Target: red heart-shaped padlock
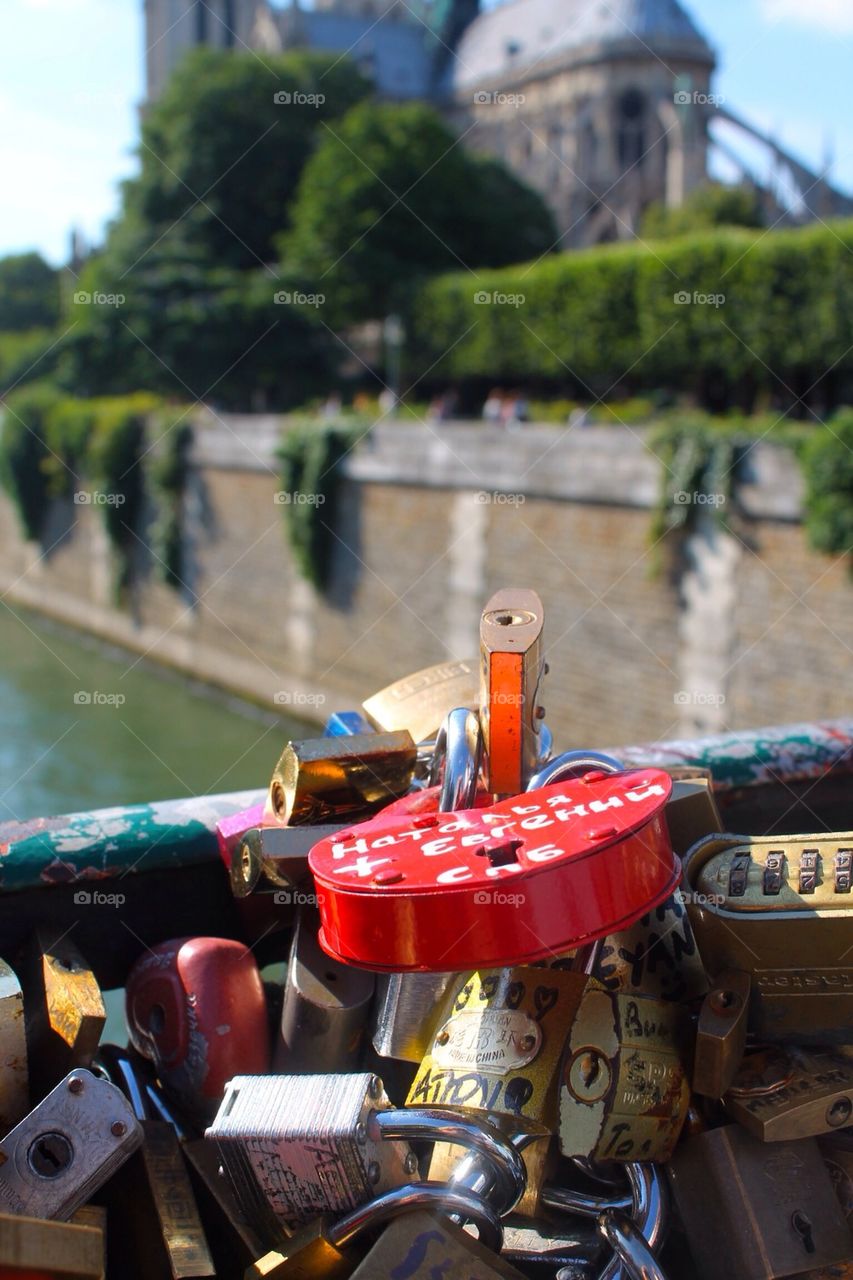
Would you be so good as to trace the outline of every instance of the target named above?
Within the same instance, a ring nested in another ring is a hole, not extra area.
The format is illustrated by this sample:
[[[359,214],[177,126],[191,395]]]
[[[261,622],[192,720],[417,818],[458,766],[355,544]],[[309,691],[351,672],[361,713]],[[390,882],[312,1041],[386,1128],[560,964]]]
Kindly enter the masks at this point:
[[[379,971],[454,971],[527,963],[563,952],[631,924],[674,892],[680,877],[680,864],[671,847],[663,811],[672,787],[670,776],[660,770],[644,769],[615,774],[593,773],[504,800],[492,806],[445,814],[383,815],[319,842],[312,850],[308,861],[316,882],[321,921],[320,943],[328,954],[347,963]]]

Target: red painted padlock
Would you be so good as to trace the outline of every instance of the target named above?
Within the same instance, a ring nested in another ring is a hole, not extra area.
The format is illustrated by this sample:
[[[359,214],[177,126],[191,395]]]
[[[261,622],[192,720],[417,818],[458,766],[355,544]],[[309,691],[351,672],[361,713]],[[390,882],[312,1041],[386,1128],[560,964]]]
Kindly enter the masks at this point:
[[[260,1074],[269,1070],[271,1053],[265,996],[258,967],[252,954],[243,943],[229,939],[200,937],[171,940],[148,950],[134,965],[126,982],[126,1016],[131,1043],[140,1054],[153,1061],[162,1084],[189,1112],[206,1117],[214,1113],[224,1095],[225,1085],[234,1075]]]
[[[608,775],[598,772],[526,793],[489,806],[450,813],[380,816],[316,844],[309,857],[320,904],[322,947],[335,959],[378,971],[457,971],[534,962],[628,926],[668,897],[679,883],[680,864],[670,845],[664,811],[673,783],[661,770],[646,769]]]

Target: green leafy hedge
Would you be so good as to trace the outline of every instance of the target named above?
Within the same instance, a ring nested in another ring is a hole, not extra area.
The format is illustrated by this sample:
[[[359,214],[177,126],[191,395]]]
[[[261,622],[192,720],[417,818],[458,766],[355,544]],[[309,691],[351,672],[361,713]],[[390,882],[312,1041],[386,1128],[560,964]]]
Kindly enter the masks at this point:
[[[770,233],[728,228],[650,244],[630,243],[553,256],[531,265],[477,273],[452,273],[425,284],[414,299],[407,327],[407,381],[429,374],[430,382],[514,383],[582,398],[612,394],[617,385],[623,394],[665,389],[693,395],[708,408],[749,407],[762,396],[793,404],[807,392],[817,401],[837,405],[853,395],[853,221]]]
[[[806,482],[805,508],[806,514],[806,532],[810,543],[815,549],[830,555],[848,555],[850,568],[853,573],[853,409],[847,408],[835,416],[826,430],[814,431],[804,445],[800,453]]]
[[[333,532],[340,481],[340,462],[369,430],[369,419],[342,417],[328,422],[315,419],[293,420],[285,432],[279,451],[281,488],[278,498],[282,505],[288,539],[296,563],[303,576],[319,590],[323,590],[328,584],[335,538]]]

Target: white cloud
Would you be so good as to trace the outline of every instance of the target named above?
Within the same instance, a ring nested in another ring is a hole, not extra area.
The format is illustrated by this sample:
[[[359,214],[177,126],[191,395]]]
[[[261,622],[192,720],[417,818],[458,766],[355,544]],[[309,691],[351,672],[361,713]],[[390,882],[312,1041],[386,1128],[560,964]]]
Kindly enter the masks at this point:
[[[853,35],[853,3],[849,0],[809,0],[809,4],[804,4],[802,0],[761,0],[761,7],[764,18],[774,22],[787,22],[838,35]]]

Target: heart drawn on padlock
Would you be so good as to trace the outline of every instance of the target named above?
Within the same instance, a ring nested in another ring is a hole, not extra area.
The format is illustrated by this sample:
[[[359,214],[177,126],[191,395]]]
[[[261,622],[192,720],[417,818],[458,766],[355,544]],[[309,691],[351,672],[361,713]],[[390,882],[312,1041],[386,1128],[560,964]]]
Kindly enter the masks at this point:
[[[308,861],[314,876],[321,919],[320,943],[328,954],[347,963],[378,971],[454,971],[527,963],[558,954],[632,924],[672,893],[680,879],[680,862],[671,849],[664,811],[672,786],[669,775],[653,768],[613,774],[594,772],[483,807],[446,814],[382,815],[317,843]]]

